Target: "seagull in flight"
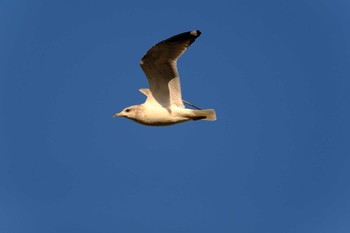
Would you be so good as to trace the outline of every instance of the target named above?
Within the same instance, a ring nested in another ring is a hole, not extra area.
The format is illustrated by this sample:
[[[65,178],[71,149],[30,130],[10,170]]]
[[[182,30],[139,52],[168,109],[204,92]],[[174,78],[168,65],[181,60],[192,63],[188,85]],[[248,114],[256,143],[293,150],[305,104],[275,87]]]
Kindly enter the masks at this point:
[[[179,75],[177,68],[177,60],[187,49],[202,33],[198,30],[194,30],[176,35],[158,43],[150,49],[143,57],[140,62],[141,67],[147,77],[150,89],[143,88],[138,90],[147,97],[146,101],[142,104],[130,106],[115,114],[114,117],[124,117],[144,125],[151,126],[166,126],[193,120],[216,120],[216,114],[215,110],[211,109],[202,110],[186,101],[182,100],[181,89]],[[185,104],[189,105],[197,109],[185,108]]]

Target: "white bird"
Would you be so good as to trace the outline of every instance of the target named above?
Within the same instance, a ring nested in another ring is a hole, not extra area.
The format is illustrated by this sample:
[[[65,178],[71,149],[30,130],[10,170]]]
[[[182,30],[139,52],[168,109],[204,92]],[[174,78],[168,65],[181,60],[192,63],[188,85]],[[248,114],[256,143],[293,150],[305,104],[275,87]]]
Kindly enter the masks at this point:
[[[151,48],[143,57],[140,62],[141,67],[147,77],[150,89],[143,88],[138,90],[147,96],[145,103],[128,107],[123,110],[119,113],[115,114],[114,117],[125,117],[143,125],[156,126],[162,126],[171,125],[192,120],[216,120],[216,112],[212,109],[202,110],[182,100],[182,98],[179,75],[177,69],[177,60],[196,39],[202,33],[198,30],[194,30],[189,32],[185,32],[174,36],[160,42]],[[198,109],[197,110],[185,108],[184,103],[188,104]]]

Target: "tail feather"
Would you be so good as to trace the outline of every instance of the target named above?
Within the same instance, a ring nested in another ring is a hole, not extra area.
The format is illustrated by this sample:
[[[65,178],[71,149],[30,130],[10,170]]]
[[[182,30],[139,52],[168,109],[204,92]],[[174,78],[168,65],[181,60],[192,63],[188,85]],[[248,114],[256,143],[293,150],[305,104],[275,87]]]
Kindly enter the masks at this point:
[[[194,120],[208,120],[215,121],[216,119],[216,114],[215,110],[211,109],[206,109],[208,110],[192,110],[191,119]]]

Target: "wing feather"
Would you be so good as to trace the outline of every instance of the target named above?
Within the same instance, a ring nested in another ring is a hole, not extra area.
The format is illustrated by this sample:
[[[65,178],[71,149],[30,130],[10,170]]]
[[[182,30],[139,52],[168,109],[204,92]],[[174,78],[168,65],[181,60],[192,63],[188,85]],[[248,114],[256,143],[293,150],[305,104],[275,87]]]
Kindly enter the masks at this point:
[[[168,107],[172,105],[175,105],[179,107],[184,107],[182,100],[181,89],[179,75],[177,68],[177,60],[195,40],[202,33],[198,30],[193,30],[195,31],[186,32],[176,35],[158,43],[150,49],[148,51],[141,60],[140,64],[148,80],[151,92],[155,100],[164,107]]]

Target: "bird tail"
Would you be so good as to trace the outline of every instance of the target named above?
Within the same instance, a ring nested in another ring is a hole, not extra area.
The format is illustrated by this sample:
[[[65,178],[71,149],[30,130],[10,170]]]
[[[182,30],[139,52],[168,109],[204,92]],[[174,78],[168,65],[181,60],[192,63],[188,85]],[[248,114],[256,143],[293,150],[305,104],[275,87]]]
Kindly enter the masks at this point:
[[[192,113],[190,117],[193,120],[208,120],[215,121],[216,119],[216,114],[215,110],[211,109],[206,109],[208,110],[192,110],[191,113]]]

